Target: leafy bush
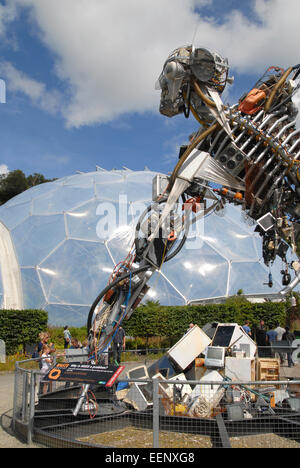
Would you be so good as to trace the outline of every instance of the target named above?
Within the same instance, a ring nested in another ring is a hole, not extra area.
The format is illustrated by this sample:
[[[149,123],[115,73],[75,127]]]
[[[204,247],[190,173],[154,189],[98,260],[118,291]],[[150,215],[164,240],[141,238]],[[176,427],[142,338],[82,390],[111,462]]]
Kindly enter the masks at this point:
[[[262,318],[268,328],[273,328],[280,322],[283,326],[286,322],[286,307],[285,303],[275,303],[269,302],[258,304],[253,304],[245,300],[241,296],[237,298],[233,298],[224,304],[197,305],[183,306],[162,306],[156,302],[149,302],[139,307],[132,316],[129,321],[124,323],[124,327],[126,334],[134,337],[143,337],[159,336],[164,337],[164,345],[167,339],[170,345],[174,344],[187,330],[189,323],[193,323],[202,328],[205,324],[217,322],[222,323],[237,323],[241,325],[248,319],[254,329]]]
[[[48,313],[42,310],[0,310],[0,338],[6,343],[6,353],[9,355],[16,353],[21,345],[22,345],[24,351],[26,344],[38,343],[38,336],[41,331],[45,331],[47,327]]]

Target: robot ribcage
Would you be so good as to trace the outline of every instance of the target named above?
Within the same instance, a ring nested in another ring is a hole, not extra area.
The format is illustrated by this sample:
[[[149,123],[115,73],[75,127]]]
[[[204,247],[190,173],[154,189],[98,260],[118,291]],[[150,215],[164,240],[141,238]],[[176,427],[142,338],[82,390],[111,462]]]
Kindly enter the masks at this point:
[[[230,120],[230,126],[232,130],[233,140],[224,129],[217,130],[202,143],[201,148],[209,153],[231,174],[243,180],[245,185],[244,202],[244,208],[251,217],[256,219],[269,211],[274,202],[274,193],[277,188],[281,188],[286,193],[292,191],[298,197],[295,191],[299,185],[298,176],[298,162],[300,158],[300,129],[296,130],[296,121],[291,119],[289,114],[271,114],[265,115],[262,110],[253,118],[246,117],[237,111],[231,111]]]

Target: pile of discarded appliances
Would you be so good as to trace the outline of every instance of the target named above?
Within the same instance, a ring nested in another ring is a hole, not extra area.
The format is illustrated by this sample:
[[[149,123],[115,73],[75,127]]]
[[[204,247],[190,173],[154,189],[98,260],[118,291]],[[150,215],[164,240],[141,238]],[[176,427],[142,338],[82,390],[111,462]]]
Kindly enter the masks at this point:
[[[156,362],[148,367],[141,365],[127,371],[127,382],[120,382],[116,391],[117,398],[130,407],[138,411],[144,411],[152,407],[154,399],[152,379],[159,379],[158,388],[160,411],[160,415],[211,419],[222,413],[226,414],[226,418],[231,420],[252,419],[260,415],[275,414],[277,409],[281,410],[286,408],[292,411],[300,411],[300,397],[293,394],[288,387],[277,383],[280,379],[280,360],[276,358],[257,358],[257,345],[239,324],[208,324],[201,329],[196,325],[192,328],[161,358]],[[266,381],[266,385],[256,384],[259,380]]]

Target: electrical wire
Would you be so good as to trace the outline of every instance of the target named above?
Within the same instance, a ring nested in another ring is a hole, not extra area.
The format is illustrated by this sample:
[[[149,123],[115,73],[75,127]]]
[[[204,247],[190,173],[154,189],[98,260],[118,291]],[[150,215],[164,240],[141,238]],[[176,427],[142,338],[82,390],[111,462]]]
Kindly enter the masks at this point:
[[[125,301],[126,304],[125,309],[123,314],[120,318],[118,322],[114,327],[113,331],[108,335],[102,344],[101,343],[102,349],[98,351],[96,347],[94,355],[89,358],[89,360],[90,360],[95,358],[97,362],[98,357],[102,354],[108,349],[116,334],[127,313],[128,303],[131,296],[132,281],[132,272],[130,272],[129,290]]]

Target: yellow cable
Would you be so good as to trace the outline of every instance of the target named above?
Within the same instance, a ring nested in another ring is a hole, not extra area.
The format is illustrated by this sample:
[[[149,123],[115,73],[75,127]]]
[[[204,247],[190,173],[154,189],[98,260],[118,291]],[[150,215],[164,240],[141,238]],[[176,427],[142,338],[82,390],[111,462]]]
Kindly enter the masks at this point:
[[[275,97],[276,92],[278,91],[281,86],[283,86],[286,80],[290,74],[293,70],[293,68],[291,67],[286,70],[286,71],[282,76],[275,86],[267,101],[265,105],[265,111],[266,113],[269,111],[273,101]]]

